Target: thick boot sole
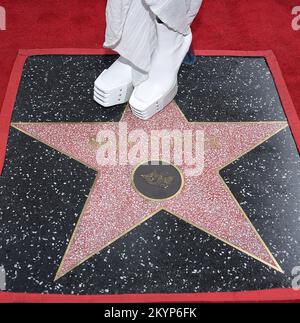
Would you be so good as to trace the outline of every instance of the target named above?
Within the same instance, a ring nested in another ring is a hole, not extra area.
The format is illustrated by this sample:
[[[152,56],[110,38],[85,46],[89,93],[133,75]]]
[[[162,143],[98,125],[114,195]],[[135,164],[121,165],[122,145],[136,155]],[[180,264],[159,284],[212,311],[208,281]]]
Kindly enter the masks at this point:
[[[156,114],[163,110],[163,108],[167,106],[168,104],[172,102],[176,95],[178,90],[178,89],[177,81],[168,92],[164,95],[149,104],[139,100],[134,96],[134,91],[129,101],[129,104],[134,115],[139,118],[143,120],[147,120],[154,116]]]
[[[134,88],[133,87],[132,83],[129,83],[129,84],[121,86],[120,87],[115,89],[108,93],[105,93],[96,87],[94,87],[94,100],[99,104],[104,107],[109,107],[128,102],[132,94]]]

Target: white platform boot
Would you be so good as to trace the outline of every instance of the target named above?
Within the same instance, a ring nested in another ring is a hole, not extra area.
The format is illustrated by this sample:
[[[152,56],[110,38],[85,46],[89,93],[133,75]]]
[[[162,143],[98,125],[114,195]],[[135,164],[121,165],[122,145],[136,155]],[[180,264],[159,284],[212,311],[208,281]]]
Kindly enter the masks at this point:
[[[124,103],[129,101],[129,99],[133,91],[132,74],[132,68],[123,57],[118,58],[108,69],[104,70],[94,83],[94,100],[101,105],[105,107],[110,107],[115,105]]]
[[[134,90],[129,101],[130,106],[134,115],[142,119],[147,120],[160,111],[172,101],[176,95],[178,87],[177,80],[177,75],[180,67],[190,47],[192,40],[192,36],[191,32],[187,35],[183,35],[168,28],[165,24],[156,22],[158,38],[158,46],[153,55],[149,77],[146,81],[137,86]]]

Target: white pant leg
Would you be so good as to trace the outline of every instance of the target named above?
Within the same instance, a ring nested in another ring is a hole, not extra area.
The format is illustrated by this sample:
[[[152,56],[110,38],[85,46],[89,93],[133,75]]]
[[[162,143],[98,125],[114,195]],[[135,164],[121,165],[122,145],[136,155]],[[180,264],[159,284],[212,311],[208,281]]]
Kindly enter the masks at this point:
[[[181,33],[185,34],[189,32],[189,27],[196,15],[201,5],[202,0],[108,0],[106,11],[107,26],[104,47],[112,48],[122,56],[129,60],[134,67],[134,86],[145,80],[151,67],[151,57],[156,47],[157,39],[155,24],[156,15],[169,27]]]
[[[130,61],[134,68],[133,79],[134,85],[138,85],[141,82],[147,79],[151,64],[151,57],[153,52],[156,47],[156,40],[155,17],[143,0],[108,0],[106,13],[107,19],[106,39],[105,40],[104,47],[108,47],[113,49],[126,59]]]
[[[106,47],[110,47],[115,46],[117,42],[121,39],[125,22],[132,0],[108,0],[106,8],[106,26],[105,43]]]
[[[190,30],[190,26],[193,21],[199,10],[203,0],[144,0],[149,6],[151,11],[162,21],[170,28],[183,34],[187,34]]]

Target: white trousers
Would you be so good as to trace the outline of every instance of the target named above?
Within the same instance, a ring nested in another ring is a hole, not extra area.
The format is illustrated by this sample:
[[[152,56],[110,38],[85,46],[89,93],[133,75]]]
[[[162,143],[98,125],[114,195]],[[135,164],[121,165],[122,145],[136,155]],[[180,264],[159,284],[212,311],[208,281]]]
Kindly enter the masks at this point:
[[[108,0],[106,11],[106,23],[107,23],[104,47],[113,49],[130,62],[134,68],[134,81],[135,85],[146,79],[151,66],[151,57],[156,47],[157,41],[157,37],[155,25],[156,16],[170,28],[180,33],[185,34],[189,33],[191,24],[198,12],[203,0]]]

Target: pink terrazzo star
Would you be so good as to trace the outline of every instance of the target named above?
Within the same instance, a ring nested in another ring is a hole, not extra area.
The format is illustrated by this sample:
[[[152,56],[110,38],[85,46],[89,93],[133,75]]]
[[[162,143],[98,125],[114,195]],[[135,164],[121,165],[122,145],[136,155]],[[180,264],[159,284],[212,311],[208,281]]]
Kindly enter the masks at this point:
[[[284,122],[248,122],[226,123],[206,123],[188,122],[184,117],[175,103],[171,103],[168,107],[151,119],[145,122],[134,117],[127,107],[121,121],[127,122],[128,130],[141,129],[150,134],[151,130],[167,129],[190,130],[203,130],[206,138],[214,137],[218,139],[218,147],[205,143],[204,168],[202,174],[195,176],[184,176],[184,186],[180,194],[169,200],[163,201],[155,201],[146,199],[134,190],[131,184],[131,177],[135,165],[128,165],[102,166],[97,164],[95,147],[91,143],[91,138],[96,137],[99,131],[103,129],[117,131],[119,123],[18,123],[13,126],[20,130],[71,157],[96,170],[98,174],[56,276],[56,280],[61,277],[114,241],[162,209],[164,209],[232,246],[275,269],[281,271],[280,267],[219,175],[219,170],[225,165],[238,158],[288,125]],[[179,166],[184,174],[187,165],[183,164]]]

